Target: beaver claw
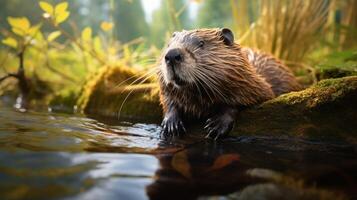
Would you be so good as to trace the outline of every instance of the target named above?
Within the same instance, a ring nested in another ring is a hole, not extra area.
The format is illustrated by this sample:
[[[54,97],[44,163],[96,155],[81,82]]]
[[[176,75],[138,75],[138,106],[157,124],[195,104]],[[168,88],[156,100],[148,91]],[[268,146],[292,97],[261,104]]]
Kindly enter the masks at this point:
[[[186,133],[186,130],[182,121],[177,115],[171,115],[164,118],[161,125],[162,129],[161,132],[161,136],[167,137],[168,136],[179,136],[182,134]]]
[[[206,136],[206,138],[211,138],[215,140],[216,140],[225,136],[233,129],[234,125],[234,118],[231,116],[227,114],[222,114],[224,115],[218,115],[208,119],[204,128],[208,133]]]

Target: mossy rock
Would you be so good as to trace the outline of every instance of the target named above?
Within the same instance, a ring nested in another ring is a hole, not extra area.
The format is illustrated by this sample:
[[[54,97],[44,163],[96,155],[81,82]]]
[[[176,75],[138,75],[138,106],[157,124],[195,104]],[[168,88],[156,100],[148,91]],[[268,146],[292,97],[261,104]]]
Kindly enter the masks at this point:
[[[102,68],[95,74],[90,77],[84,87],[77,102],[80,110],[87,114],[94,114],[104,116],[129,118],[158,120],[161,116],[162,111],[159,102],[159,92],[157,84],[153,80],[149,79],[148,80],[138,79],[142,74],[134,69],[124,66],[106,66]]]
[[[241,112],[238,118],[235,130],[232,135],[250,134],[259,135],[265,134],[280,135],[288,135],[312,137],[331,136],[341,136],[344,138],[356,138],[357,134],[357,76],[335,79],[330,79],[322,81],[302,91],[285,94],[264,103],[256,107]]]

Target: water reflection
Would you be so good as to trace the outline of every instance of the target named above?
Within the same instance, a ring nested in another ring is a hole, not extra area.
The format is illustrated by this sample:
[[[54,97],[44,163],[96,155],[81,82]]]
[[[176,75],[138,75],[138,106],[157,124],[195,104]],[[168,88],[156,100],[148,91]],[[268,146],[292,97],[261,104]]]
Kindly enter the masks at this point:
[[[83,198],[88,197],[96,199],[117,199],[114,197],[142,197],[134,199],[142,199],[146,196],[145,191],[145,186],[151,182],[154,172],[158,167],[158,163],[155,157],[147,155],[129,154],[90,153],[31,153],[27,152],[19,153],[6,153],[2,152],[0,158],[0,192],[3,197],[7,199],[22,199],[26,197],[28,199],[45,199],[61,197],[76,198]]]
[[[301,141],[285,141],[284,145],[289,146],[300,143],[301,148],[299,152],[292,151],[273,141],[263,138],[243,138],[239,140],[233,140],[219,143],[201,142],[176,153],[156,156],[160,162],[160,168],[155,172],[156,180],[147,187],[147,193],[150,199],[194,199],[199,198],[204,199],[210,196],[217,196],[224,199],[345,199],[345,193],[352,197],[356,197],[356,192],[351,188],[357,188],[357,172],[350,170],[357,168],[356,156],[355,152],[341,153],[349,147],[338,145],[318,143],[312,143]],[[328,185],[326,179],[332,184],[328,187],[321,187]],[[334,170],[324,171],[326,167]],[[319,182],[319,178],[325,180],[325,182]],[[314,173],[315,170],[319,171],[322,173]],[[345,176],[340,176],[343,171]],[[311,182],[309,177],[313,177]]]
[[[134,122],[116,123],[109,121],[92,119],[81,116],[37,112],[19,113],[5,108],[0,110],[0,193],[1,199],[148,199],[209,199],[213,198],[230,199],[249,199],[258,194],[265,199],[279,199],[287,197],[291,199],[315,199],[328,198],[343,199],[344,195],[350,198],[357,198],[356,190],[357,186],[357,156],[355,146],[344,141],[306,140],[299,138],[263,136],[244,136],[237,138],[230,138],[216,143],[202,138],[200,134],[190,134],[183,138],[173,138],[169,140],[161,140],[158,135],[159,129],[157,125]]]

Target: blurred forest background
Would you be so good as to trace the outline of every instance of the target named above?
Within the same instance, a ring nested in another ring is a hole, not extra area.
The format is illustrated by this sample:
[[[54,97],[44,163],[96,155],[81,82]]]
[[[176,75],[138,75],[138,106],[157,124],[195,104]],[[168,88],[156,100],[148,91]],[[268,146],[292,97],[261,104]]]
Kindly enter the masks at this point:
[[[52,0],[45,1],[31,0],[2,0],[0,8],[0,73],[0,96],[18,97],[19,108],[28,104],[20,99],[40,99],[44,102],[63,101],[72,105],[78,100],[84,86],[103,66],[124,66],[141,72],[153,68],[162,48],[174,30],[214,27],[229,27],[235,32],[237,42],[272,53],[284,61],[296,73],[303,84],[309,85],[323,78],[334,77],[357,73],[357,0],[228,0],[72,0],[68,1]]]

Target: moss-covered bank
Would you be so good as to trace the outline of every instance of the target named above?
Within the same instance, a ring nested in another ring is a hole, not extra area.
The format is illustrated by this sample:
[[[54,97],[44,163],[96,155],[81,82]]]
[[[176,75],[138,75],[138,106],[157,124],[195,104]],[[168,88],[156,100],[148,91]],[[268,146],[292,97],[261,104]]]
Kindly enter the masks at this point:
[[[336,136],[357,137],[357,76],[336,79],[327,79],[302,91],[285,94],[262,104],[254,108],[248,109],[242,112],[238,118],[236,130],[234,132],[235,135],[244,134],[283,134],[307,136],[327,136],[332,135]]]
[[[278,97],[255,107],[244,110],[239,115],[233,135],[249,134],[260,135],[293,135],[313,137],[316,136],[340,136],[357,138],[357,76],[350,76],[342,78],[324,80],[302,91],[289,93]],[[121,117],[137,118],[143,120],[154,120],[159,122],[162,116],[162,112],[159,103],[158,88],[154,80],[148,80],[141,84],[135,81],[138,75],[134,76],[137,72],[132,69],[121,66],[117,67],[105,67],[96,74],[91,77],[84,87],[77,102],[78,108],[87,114],[92,114],[105,116],[118,117],[119,113]]]

